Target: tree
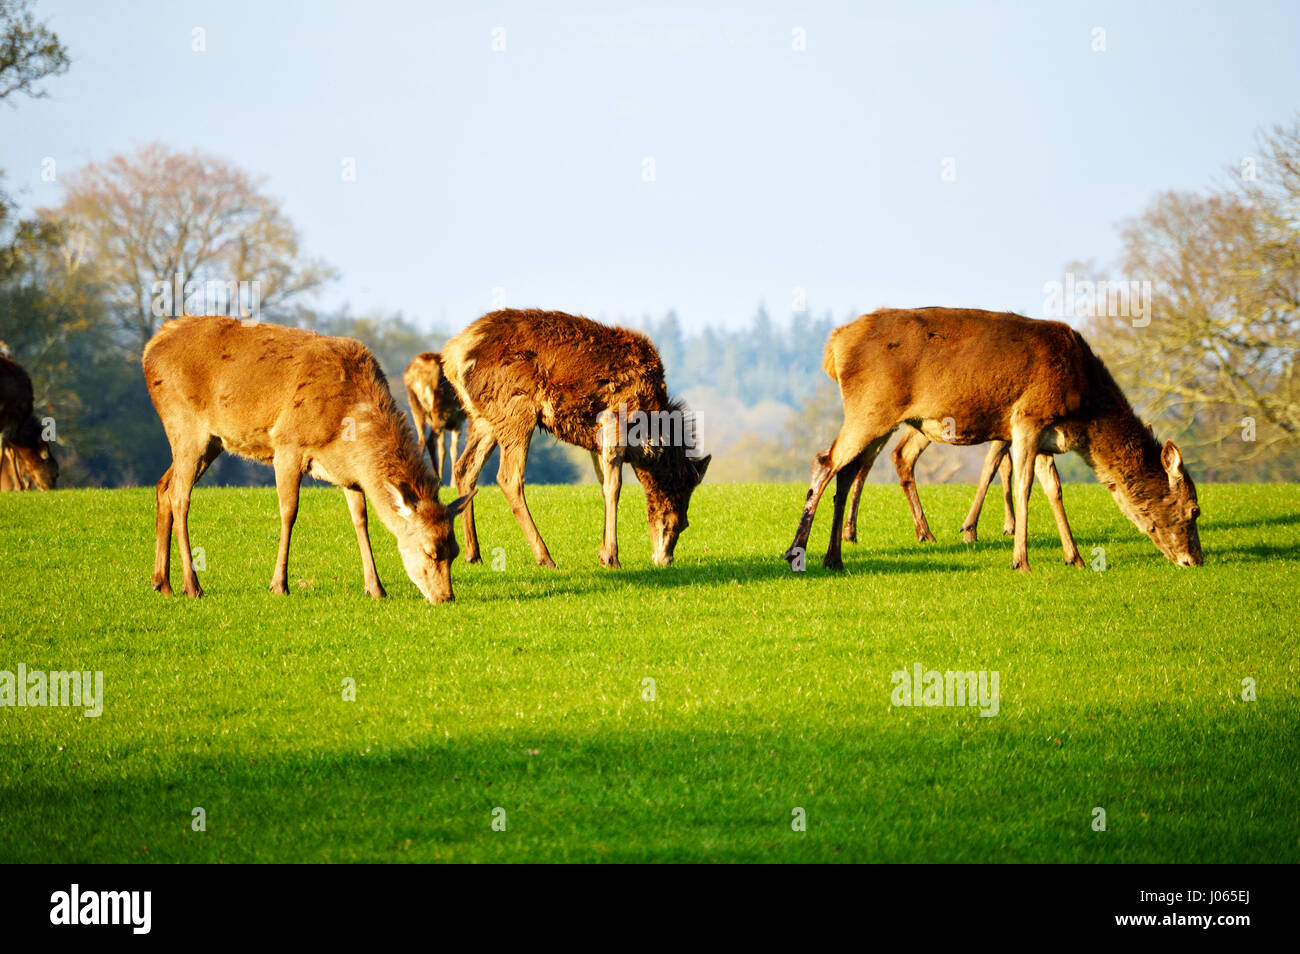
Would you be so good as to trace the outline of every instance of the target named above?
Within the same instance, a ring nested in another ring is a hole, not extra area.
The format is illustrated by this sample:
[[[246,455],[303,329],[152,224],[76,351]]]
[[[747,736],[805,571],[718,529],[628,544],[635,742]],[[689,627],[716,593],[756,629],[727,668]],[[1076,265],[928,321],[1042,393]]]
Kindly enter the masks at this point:
[[[66,49],[55,34],[42,23],[37,22],[30,9],[30,0],[0,0],[0,101],[19,91],[32,98],[41,98],[47,95],[46,90],[39,85],[40,80],[67,72],[70,64]]]
[[[48,220],[66,222],[72,259],[90,268],[102,286],[126,347],[138,353],[166,318],[185,313],[219,313],[285,320],[292,317],[291,305],[335,276],[331,267],[303,256],[297,230],[280,209],[279,202],[259,191],[263,182],[224,160],[199,152],[173,153],[160,143],[98,163],[87,164],[65,180],[65,200],[54,210],[41,210]]]
[[[1295,374],[1295,355],[1300,343],[1300,120],[1261,137],[1262,161],[1242,168],[1252,172],[1228,187],[1204,195],[1166,192],[1123,228],[1122,280],[1149,283],[1151,306],[1149,324],[1130,315],[1098,313],[1086,325],[1089,338],[1142,414],[1195,449],[1207,479],[1296,476],[1295,452],[1300,442],[1300,383]]]

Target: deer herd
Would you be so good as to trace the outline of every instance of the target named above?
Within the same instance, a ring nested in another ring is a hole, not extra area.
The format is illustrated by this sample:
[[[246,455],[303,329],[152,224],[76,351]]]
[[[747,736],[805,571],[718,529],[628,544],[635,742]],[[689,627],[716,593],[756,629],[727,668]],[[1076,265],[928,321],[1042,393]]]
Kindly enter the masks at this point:
[[[165,324],[142,352],[145,381],[170,443],[173,462],[156,485],[155,591],[170,594],[171,537],[177,536],[184,593],[201,597],[190,544],[188,516],[192,487],[223,450],[273,466],[279,502],[281,539],[269,589],[287,594],[289,552],[302,477],[308,475],[342,487],[357,538],[367,595],[384,597],[368,536],[367,503],[396,539],[404,570],[427,601],[453,600],[450,565],[459,553],[453,523],[460,515],[467,563],[481,562],[473,501],[478,478],[494,448],[501,449],[496,480],[539,565],[556,566],[527,506],[523,481],[530,443],[537,428],[590,453],[605,504],[600,563],[618,568],[617,510],[625,463],[644,489],[654,564],[671,564],[694,489],[702,481],[711,458],[699,455],[692,433],[626,428],[628,419],[667,419],[687,412],[668,396],[663,365],[651,341],[641,333],[558,312],[507,309],[485,314],[434,352],[418,354],[402,376],[415,428],[397,404],[377,359],[358,341],[260,322],[218,317],[184,317]],[[844,421],[830,446],[816,453],[800,519],[785,560],[801,570],[818,502],[832,478],[836,478],[826,568],[843,570],[842,542],[856,542],[858,501],[870,467],[895,430],[904,430],[891,455],[920,541],[934,541],[916,489],[914,465],[929,443],[989,444],[976,494],[961,533],[974,543],[982,504],[995,474],[1003,481],[1004,533],[1013,535],[1013,568],[1028,572],[1028,504],[1035,472],[1052,508],[1067,565],[1083,566],[1065,511],[1054,455],[1074,451],[1091,467],[1126,516],[1177,566],[1201,565],[1196,488],[1174,443],[1159,444],[1085,340],[1066,324],[1002,313],[936,308],[877,310],[831,332],[822,367],[840,390]],[[0,487],[48,490],[57,479],[57,464],[34,416],[31,380],[0,344]],[[439,498],[445,476],[460,495],[445,505]],[[457,434],[468,424],[464,447],[457,453]]]

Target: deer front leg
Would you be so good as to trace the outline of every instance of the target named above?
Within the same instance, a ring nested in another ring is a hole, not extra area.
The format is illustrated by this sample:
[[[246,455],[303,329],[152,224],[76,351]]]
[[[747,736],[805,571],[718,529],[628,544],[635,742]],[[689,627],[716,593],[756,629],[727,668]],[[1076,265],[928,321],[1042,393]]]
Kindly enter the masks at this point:
[[[606,447],[599,456],[592,455],[601,474],[604,503],[604,531],[600,556],[601,564],[611,568],[621,568],[618,556],[617,523],[617,514],[620,492],[623,460],[621,449]]]
[[[556,566],[531,516],[524,493],[524,474],[531,431],[527,430],[521,439],[506,442],[501,445],[501,455],[497,479],[517,521],[524,533],[539,565],[552,568]]]
[[[299,502],[299,490],[302,474],[300,453],[281,450],[275,453],[274,462],[281,525],[279,546],[276,564],[269,589],[273,593],[288,596],[287,573],[290,542]]]
[[[916,537],[919,542],[936,542],[926,520],[914,480],[914,469],[916,460],[932,441],[918,430],[912,430],[905,438],[896,444],[892,456],[897,475],[908,502],[913,520]]]
[[[344,492],[350,515],[356,534],[363,566],[365,593],[373,598],[385,598],[387,594],[379,579],[368,534],[368,520],[366,500],[364,493],[358,489],[344,487]]]
[[[435,428],[432,433],[431,454],[434,476],[434,488],[441,488],[444,463],[444,446],[443,433]]]
[[[970,509],[961,529],[964,543],[976,543],[978,522],[988,489],[999,466],[1006,458],[1009,447],[1008,441],[992,441],[985,457],[981,471],[980,480]]]
[[[1039,481],[1045,492],[1053,512],[1061,541],[1065,564],[1084,568],[1085,564],[1074,541],[1063,504],[1062,485],[1052,455],[1041,454],[1036,457],[1035,466]]]
[[[1034,462],[1039,436],[1038,431],[1022,428],[1016,434],[1011,445],[1012,475],[1014,486],[1015,524],[1013,554],[1013,568],[1026,573],[1030,571],[1027,549],[1028,517],[1029,498],[1033,480]]]
[[[1002,459],[999,468],[999,474],[1003,488],[1004,520],[1002,535],[1009,536],[1014,534],[1015,524],[1015,516],[1013,504],[1013,492],[1012,465],[1009,454]]]
[[[477,484],[477,480],[488,457],[496,444],[495,436],[487,427],[472,421],[465,450],[455,464],[453,476],[457,492],[463,496],[471,494]],[[465,561],[470,564],[481,562],[481,558],[474,519],[474,504],[472,496],[462,511],[462,518],[465,541]]]
[[[815,455],[813,461],[809,488],[806,495],[803,509],[793,542],[784,555],[784,559],[793,567],[806,556],[807,544],[816,510],[821,496],[834,473],[831,464],[831,457],[834,445],[832,447]]]

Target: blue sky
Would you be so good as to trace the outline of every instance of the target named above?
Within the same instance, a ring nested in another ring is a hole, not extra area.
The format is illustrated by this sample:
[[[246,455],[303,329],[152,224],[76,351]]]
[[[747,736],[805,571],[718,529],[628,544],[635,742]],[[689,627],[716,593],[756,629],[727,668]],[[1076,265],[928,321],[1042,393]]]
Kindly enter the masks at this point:
[[[51,98],[0,109],[0,168],[26,208],[58,201],[58,184],[41,181],[41,160],[53,156],[60,172],[154,140],[220,154],[261,175],[303,233],[306,248],[342,272],[317,304],[402,312],[424,326],[458,329],[495,303],[557,308],[620,321],[676,309],[687,329],[744,323],[762,301],[778,321],[789,318],[799,288],[814,313],[939,304],[1043,312],[1043,286],[1075,259],[1111,260],[1118,248],[1116,225],[1163,189],[1202,189],[1252,150],[1255,129],[1293,117],[1300,103],[1300,3],[1175,3],[522,3],[42,2],[36,6],[71,50],[73,70],[48,84]],[[356,181],[343,181],[342,163],[355,159]],[[195,27],[204,30],[205,52],[192,50]],[[1105,52],[1093,51],[1095,28],[1105,30]],[[955,159],[955,180],[942,178],[946,158]]]

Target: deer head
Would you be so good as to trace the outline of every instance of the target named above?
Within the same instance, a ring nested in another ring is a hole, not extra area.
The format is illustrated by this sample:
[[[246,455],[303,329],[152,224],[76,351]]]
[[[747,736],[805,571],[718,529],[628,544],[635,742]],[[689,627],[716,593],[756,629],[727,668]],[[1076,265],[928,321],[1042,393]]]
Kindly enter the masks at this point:
[[[476,490],[444,506],[437,500],[436,491],[430,486],[415,487],[404,481],[399,484],[387,483],[386,489],[394,518],[386,522],[397,539],[399,551],[408,576],[428,602],[435,604],[454,600],[450,574],[451,564],[460,552],[453,531],[454,520],[473,496]]]
[[[682,532],[689,526],[687,516],[689,501],[694,489],[702,481],[711,459],[711,455],[698,459],[688,457],[678,449],[677,466],[654,469],[637,468],[638,477],[646,493],[649,528],[653,551],[653,563],[661,567],[671,564],[676,544]]]

